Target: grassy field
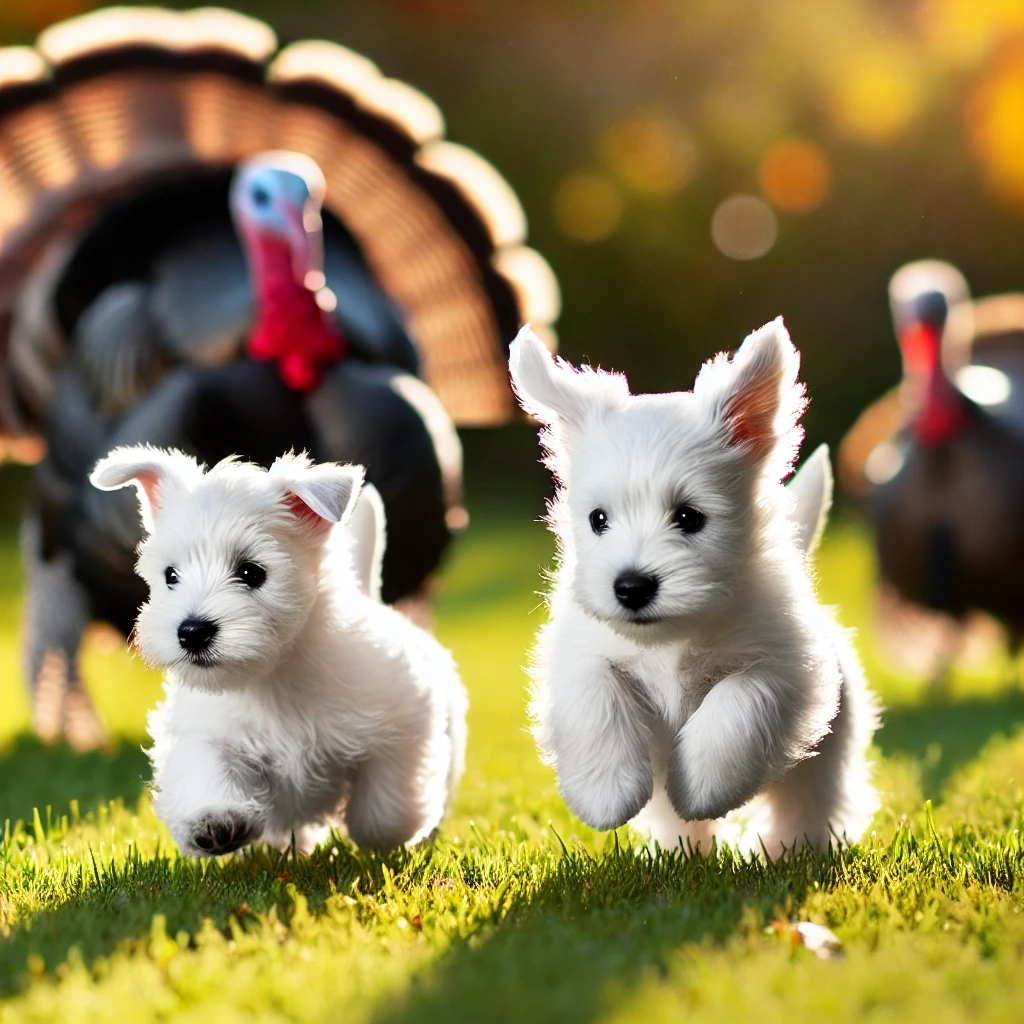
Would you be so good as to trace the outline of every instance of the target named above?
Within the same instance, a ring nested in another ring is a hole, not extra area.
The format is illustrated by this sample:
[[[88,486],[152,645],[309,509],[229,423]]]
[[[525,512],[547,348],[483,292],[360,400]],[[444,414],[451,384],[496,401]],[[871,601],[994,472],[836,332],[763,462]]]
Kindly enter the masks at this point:
[[[82,757],[34,742],[18,670],[18,573],[13,530],[0,533],[0,819],[4,823],[0,893],[0,1021],[374,1021],[674,1021],[689,1013],[702,1022],[836,1020],[1019,1021],[1024,1013],[1021,810],[1024,803],[1024,701],[1012,664],[1002,660],[973,675],[958,674],[942,697],[926,698],[919,684],[887,676],[870,654],[870,556],[863,535],[853,526],[834,527],[819,558],[823,592],[861,632],[870,673],[889,710],[877,746],[883,805],[867,842],[838,856],[802,855],[774,866],[738,862],[726,853],[706,860],[645,851],[627,833],[595,834],[568,815],[525,730],[523,655],[542,616],[535,590],[552,548],[531,507],[474,508],[474,526],[456,548],[439,601],[439,634],[455,653],[471,693],[469,768],[452,818],[435,844],[384,858],[359,854],[340,840],[299,862],[261,849],[222,864],[182,860],[153,815],[145,791],[144,712],[159,694],[159,681],[120,650],[92,641],[85,660],[89,684],[116,738],[113,752]],[[809,920],[830,926],[843,942],[843,957],[819,960],[772,921]]]

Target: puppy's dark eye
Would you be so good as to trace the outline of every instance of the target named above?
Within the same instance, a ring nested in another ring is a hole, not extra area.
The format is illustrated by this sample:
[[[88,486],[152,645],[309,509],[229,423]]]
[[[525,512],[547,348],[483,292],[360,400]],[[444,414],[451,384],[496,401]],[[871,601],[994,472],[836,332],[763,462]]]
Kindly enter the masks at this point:
[[[236,578],[242,582],[251,589],[258,589],[265,581],[267,576],[266,571],[260,566],[250,561],[246,561],[239,564],[236,570]]]
[[[165,570],[165,580],[168,587],[172,587],[180,581],[176,570],[173,566],[168,566]]]
[[[706,517],[703,513],[689,505],[681,505],[676,508],[673,517],[673,522],[682,532],[690,534],[699,532],[704,526]]]
[[[608,517],[606,513],[603,509],[594,509],[589,516],[589,522],[594,533],[600,535],[609,527]]]

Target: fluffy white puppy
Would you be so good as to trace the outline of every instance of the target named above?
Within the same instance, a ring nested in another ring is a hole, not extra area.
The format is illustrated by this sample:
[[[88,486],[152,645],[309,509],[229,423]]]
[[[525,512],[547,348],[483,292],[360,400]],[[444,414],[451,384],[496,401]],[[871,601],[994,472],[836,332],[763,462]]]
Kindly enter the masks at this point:
[[[539,634],[533,661],[535,735],[543,755],[557,770],[560,791],[572,812],[596,829],[612,829],[632,820],[665,847],[688,843],[708,849],[712,834],[774,855],[804,843],[825,848],[832,837],[858,839],[876,807],[866,752],[877,723],[875,706],[848,638],[816,599],[806,556],[827,511],[827,461],[819,455],[811,483],[796,494],[782,485],[799,448],[805,388],[797,381],[799,358],[780,319],[747,337],[733,359],[723,354],[703,366],[692,392],[631,396],[626,377],[556,361],[527,327],[512,344],[510,369],[519,400],[543,424],[542,443],[558,487],[548,520],[560,546],[548,621]]]
[[[269,471],[228,459],[206,472],[186,455],[141,446],[116,450],[98,463],[91,480],[102,489],[136,486],[147,536],[140,548],[137,570],[150,586],[150,597],[139,613],[133,644],[148,665],[166,670],[165,699],[150,715],[155,808],[184,852],[200,855],[223,855],[259,838],[282,844],[293,830],[300,846],[308,850],[319,824],[341,822],[358,845],[385,849],[418,840],[438,825],[463,766],[466,696],[450,655],[429,635],[372,596],[378,581],[383,510],[368,487],[353,516],[363,477],[362,467],[311,463],[305,456],[285,455]],[[358,536],[355,560],[338,537],[338,530]]]

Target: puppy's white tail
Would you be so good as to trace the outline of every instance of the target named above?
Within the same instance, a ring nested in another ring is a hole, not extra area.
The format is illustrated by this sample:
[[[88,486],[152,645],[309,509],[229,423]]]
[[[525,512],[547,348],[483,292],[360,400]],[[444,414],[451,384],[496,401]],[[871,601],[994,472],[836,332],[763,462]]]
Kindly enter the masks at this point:
[[[823,443],[802,464],[787,486],[787,490],[791,493],[794,505],[792,514],[797,530],[798,545],[807,554],[813,552],[819,544],[826,525],[833,499],[834,479],[829,457],[829,447]]]

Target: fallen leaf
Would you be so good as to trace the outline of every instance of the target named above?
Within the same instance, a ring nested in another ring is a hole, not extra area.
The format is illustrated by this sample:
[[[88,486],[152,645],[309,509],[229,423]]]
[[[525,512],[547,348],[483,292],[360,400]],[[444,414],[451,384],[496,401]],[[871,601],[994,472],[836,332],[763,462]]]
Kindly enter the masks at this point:
[[[789,941],[792,946],[802,946],[821,959],[839,958],[844,955],[842,944],[838,937],[827,927],[807,921],[789,922],[774,920],[767,931]]]

